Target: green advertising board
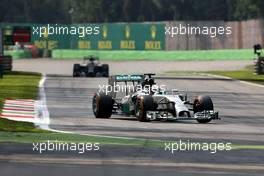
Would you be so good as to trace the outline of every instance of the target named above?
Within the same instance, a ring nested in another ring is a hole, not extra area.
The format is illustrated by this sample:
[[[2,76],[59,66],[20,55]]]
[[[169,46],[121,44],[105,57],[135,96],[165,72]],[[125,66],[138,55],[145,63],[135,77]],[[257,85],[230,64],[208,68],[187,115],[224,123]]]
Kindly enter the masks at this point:
[[[147,23],[107,23],[105,24],[75,24],[71,25],[49,24],[9,24],[3,26],[31,26],[32,30],[31,43],[41,49],[47,48],[51,50],[54,49],[73,49],[96,50],[165,50],[165,33],[164,29],[165,25],[160,23],[153,23],[155,24]],[[98,30],[98,33],[94,33],[87,35],[82,35],[79,33],[70,34],[69,30],[74,28],[78,30],[78,29],[89,28]],[[54,32],[56,30],[60,28],[64,30],[65,29],[64,33],[62,32],[58,33]],[[42,28],[42,35],[40,35],[40,31],[37,33],[35,29],[39,29]],[[43,29],[45,30],[43,35]]]
[[[134,24],[106,24],[100,26],[101,32],[99,36],[94,40],[89,40],[95,44],[92,49],[101,49],[106,50],[104,49],[113,50],[164,50],[165,41],[164,30],[163,25],[151,24],[138,24],[132,23]]]

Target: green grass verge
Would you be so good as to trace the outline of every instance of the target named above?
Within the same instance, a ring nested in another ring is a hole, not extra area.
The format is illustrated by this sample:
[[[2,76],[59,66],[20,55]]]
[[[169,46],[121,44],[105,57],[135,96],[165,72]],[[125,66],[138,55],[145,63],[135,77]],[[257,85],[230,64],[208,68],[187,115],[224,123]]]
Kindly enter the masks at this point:
[[[5,99],[36,99],[38,95],[38,87],[41,76],[42,75],[38,73],[20,72],[11,72],[6,74],[5,74],[3,79],[0,79],[0,110],[2,109],[3,105]]]
[[[44,130],[38,129],[37,129],[33,123],[27,122],[20,122],[7,119],[1,118],[0,119],[0,131],[9,132],[27,132],[42,133],[46,133],[49,132]]]
[[[23,72],[11,72],[6,74],[5,74],[3,79],[0,79],[0,113],[1,113],[5,98],[6,99],[36,99],[38,95],[38,87],[41,76],[41,75],[37,73]],[[0,131],[26,132],[45,132],[42,130],[36,129],[33,123],[23,122],[18,122],[6,119],[0,118]]]
[[[253,65],[249,65],[242,70],[228,71],[212,71],[204,72],[186,71],[169,71],[159,74],[161,76],[200,76],[208,74],[218,75],[220,76],[224,76],[239,80],[251,82],[264,85],[264,75],[256,75],[254,72],[254,67]]]
[[[165,71],[167,72],[159,73],[158,72],[157,76],[198,76],[203,74],[204,73],[193,71]]]
[[[68,50],[59,49],[52,51],[52,57],[56,59],[80,59],[86,56],[93,55],[98,57],[103,60],[137,60],[249,60],[253,58],[252,49],[244,49],[236,50],[238,49],[215,50],[199,50],[177,51],[127,51],[119,50],[109,51],[87,50],[72,50],[68,49]]]
[[[165,142],[171,142],[169,141],[163,141],[147,139],[131,139],[112,137],[97,136],[87,135],[74,134],[58,133],[51,132],[49,133],[36,133],[16,132],[18,133],[10,132],[0,132],[0,142],[9,142],[22,143],[45,142],[49,141],[51,142],[55,142],[78,143],[100,143],[100,145],[114,145],[134,147],[155,148],[164,148],[165,146]],[[264,150],[264,146],[262,145],[242,145],[232,144],[232,150]],[[173,142],[180,142],[178,141],[170,141]],[[202,144],[204,142],[200,142],[202,146]]]
[[[264,86],[264,75],[258,75],[254,74],[254,70],[252,65],[248,66],[245,69],[236,71],[215,71],[205,72],[207,73],[217,75],[229,77],[234,79],[238,79],[239,80],[251,82],[259,84],[263,84]]]
[[[156,147],[161,147],[164,145],[162,141],[158,141],[147,139],[127,139],[123,138],[107,137],[93,136],[76,134],[56,133],[52,132],[48,133],[32,133],[20,132],[16,133],[10,132],[0,132],[0,142],[7,142],[26,143],[39,142],[56,141],[65,142],[84,143],[89,142],[94,143],[98,143],[106,145],[120,145],[135,146]]]
[[[250,150],[248,149],[253,150],[264,150],[264,146],[262,145],[232,145],[232,148],[236,150]]]

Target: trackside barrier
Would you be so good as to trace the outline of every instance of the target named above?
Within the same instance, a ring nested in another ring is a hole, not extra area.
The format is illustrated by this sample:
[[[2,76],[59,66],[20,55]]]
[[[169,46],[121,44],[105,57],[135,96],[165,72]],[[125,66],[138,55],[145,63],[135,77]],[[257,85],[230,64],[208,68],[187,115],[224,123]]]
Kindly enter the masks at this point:
[[[2,60],[0,58],[0,77],[2,80],[3,76],[3,71]]]
[[[13,66],[12,63],[13,63],[12,56],[0,56],[0,71],[2,75],[8,72],[12,71]]]
[[[3,72],[5,73],[11,71],[12,71],[13,65],[13,61],[12,56],[0,56],[0,62],[2,66]]]

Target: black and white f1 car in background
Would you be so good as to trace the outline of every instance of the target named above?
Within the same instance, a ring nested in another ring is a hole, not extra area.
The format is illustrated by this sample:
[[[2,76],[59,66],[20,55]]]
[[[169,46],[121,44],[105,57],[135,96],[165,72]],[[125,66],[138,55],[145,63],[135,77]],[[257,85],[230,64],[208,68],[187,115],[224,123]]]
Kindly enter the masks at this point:
[[[187,94],[185,95],[180,94],[177,90],[168,91],[164,91],[157,87],[156,85],[155,92],[148,90],[156,84],[152,75],[154,74],[146,74],[144,75],[117,75],[109,77],[109,87],[115,86],[118,84],[122,84],[126,86],[123,96],[121,92],[116,92],[112,90],[106,92],[102,91],[97,92],[94,96],[92,105],[93,111],[96,118],[110,118],[112,114],[117,114],[127,116],[135,116],[139,121],[144,122],[154,120],[196,120],[200,123],[207,123],[214,119],[218,119],[218,112],[214,112],[214,106],[212,100],[209,96],[205,96],[201,95],[195,97],[191,103],[187,98]],[[138,87],[138,85],[144,88],[139,90],[135,91],[128,88],[128,84]]]
[[[90,57],[85,57],[82,64],[74,64],[73,69],[73,77],[108,77],[109,75],[109,65],[107,64],[100,64],[99,59],[99,58],[92,56],[88,56]]]

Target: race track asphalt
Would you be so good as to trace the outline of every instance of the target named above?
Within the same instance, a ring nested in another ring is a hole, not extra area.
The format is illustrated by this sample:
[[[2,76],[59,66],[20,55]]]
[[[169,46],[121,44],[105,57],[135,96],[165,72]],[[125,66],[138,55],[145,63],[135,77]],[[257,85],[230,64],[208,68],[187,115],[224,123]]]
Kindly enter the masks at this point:
[[[206,175],[211,176],[220,176],[224,175],[241,176],[262,176],[264,171],[263,164],[263,151],[253,150],[235,150],[227,152],[220,152],[213,154],[201,151],[194,151],[178,152],[173,155],[159,149],[151,148],[115,146],[102,146],[101,150],[97,152],[89,152],[82,154],[78,154],[74,152],[64,151],[58,152],[48,151],[45,153],[32,152],[32,144],[27,144],[1,143],[0,162],[1,175],[6,176],[20,175],[21,176],[46,176],[51,175],[66,176],[79,175],[77,176],[96,175],[104,176],[121,175],[131,176],[136,175],[144,176],[148,175],[163,176],[163,175],[168,176],[172,175],[181,176],[188,176],[195,175],[202,176]]]
[[[140,61],[101,61],[101,63],[109,64],[110,70],[110,74],[139,73],[145,73],[149,72],[160,73],[168,71],[201,71],[224,70],[236,70],[243,69],[246,65],[252,64],[252,60],[238,60],[206,61],[152,61],[142,60]],[[72,73],[74,63],[82,63],[82,60],[65,60],[43,59],[15,59],[13,66],[13,70],[39,72],[45,74],[71,75]]]
[[[157,79],[156,82],[167,86],[167,90],[176,89],[186,91],[191,101],[195,95],[207,95],[211,96],[214,103],[215,110],[219,111],[221,120],[216,120],[206,124],[200,124],[195,121],[162,122],[156,121],[148,123],[141,123],[132,117],[125,117],[114,115],[109,119],[96,119],[93,114],[92,107],[92,98],[95,92],[99,89],[99,85],[107,85],[107,79],[103,78],[83,78],[61,77],[47,77],[45,87],[47,99],[47,103],[51,119],[50,127],[53,129],[76,132],[83,134],[94,134],[118,136],[129,137],[138,137],[156,139],[162,139],[189,138],[217,139],[251,141],[264,142],[264,131],[263,127],[264,121],[263,115],[264,99],[264,89],[260,87],[245,84],[238,81],[214,78],[206,77],[178,77],[175,79]]]
[[[146,123],[138,122],[135,118],[114,116],[109,119],[95,119],[92,110],[92,97],[101,85],[107,84],[107,78],[73,78],[69,76],[59,76],[64,72],[54,73],[56,76],[48,74],[45,84],[45,90],[47,98],[47,105],[50,115],[50,128],[58,130],[67,131],[83,134],[89,134],[140,138],[176,141],[182,140],[186,141],[211,143],[216,142],[228,142],[238,145],[264,145],[264,88],[243,83],[239,81],[202,76],[183,76],[170,79],[157,79],[156,83],[166,85],[168,89],[175,88],[187,92],[190,99],[199,94],[210,95],[214,101],[215,110],[219,111],[221,119],[207,124],[199,124],[195,121],[160,122],[156,121]],[[207,151],[179,151],[173,154],[162,149],[144,147],[110,146],[103,146],[99,152],[89,152],[81,155],[69,152],[48,152],[44,154],[33,153],[31,144],[1,143],[0,164],[1,175],[8,176],[14,175],[27,176],[61,175],[65,176],[78,175],[154,175],[171,175],[188,176],[193,175],[202,176],[206,175],[211,176],[229,175],[246,176],[261,176],[264,172],[264,150],[247,149],[224,151],[220,151],[214,154]]]
[[[92,97],[101,85],[107,84],[107,79],[103,78],[76,78],[68,77],[48,76],[45,85],[47,99],[47,103],[50,114],[51,120],[50,128],[58,130],[75,132],[82,134],[89,134],[113,136],[130,137],[165,140],[176,141],[208,142],[206,143],[219,142],[230,143],[238,145],[264,145],[264,131],[263,127],[264,123],[263,113],[264,99],[264,89],[260,87],[246,84],[239,81],[208,77],[200,76],[177,77],[172,79],[157,79],[156,83],[166,85],[168,90],[174,88],[186,91],[191,100],[196,95],[210,95],[214,102],[215,108],[220,114],[221,120],[217,120],[207,124],[200,124],[195,121],[162,122],[156,121],[146,123],[138,122],[134,117],[122,117],[115,115],[108,119],[95,119],[92,110]],[[108,168],[114,172],[119,173],[125,172],[134,173],[141,173],[141,175],[151,175],[154,170],[156,175],[160,175],[176,173],[180,175],[191,175],[195,173],[199,175],[257,175],[263,172],[263,170],[246,170],[236,169],[231,164],[235,164],[238,168],[242,167],[257,166],[264,167],[264,157],[263,150],[237,150],[226,152],[220,152],[216,154],[195,151],[189,152],[180,152],[176,155],[159,150],[139,149],[135,157],[135,150],[128,147],[125,147],[118,150],[107,150],[107,155],[102,155],[98,157],[101,161],[106,158],[117,158],[124,162],[134,159],[139,160],[132,163],[137,163],[142,160],[162,160],[163,165],[166,161],[168,166],[172,163],[204,164],[205,167],[196,167],[192,165],[189,167],[168,167],[167,169],[151,166],[150,162],[146,161],[144,166],[136,165],[127,168],[114,165],[101,164],[102,168],[107,171]],[[94,167],[91,171],[98,172]],[[213,170],[209,165],[214,164]],[[220,164],[226,164],[219,168]]]

